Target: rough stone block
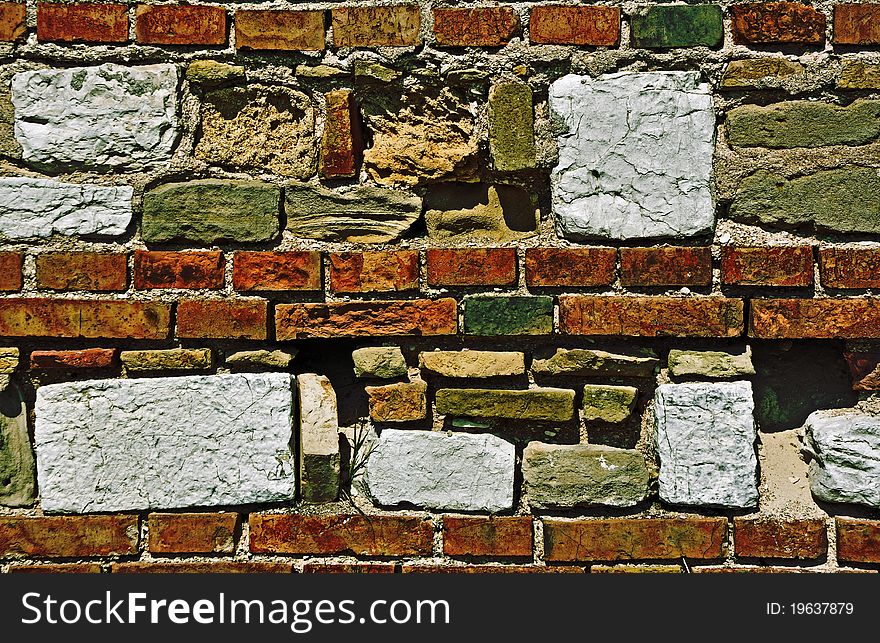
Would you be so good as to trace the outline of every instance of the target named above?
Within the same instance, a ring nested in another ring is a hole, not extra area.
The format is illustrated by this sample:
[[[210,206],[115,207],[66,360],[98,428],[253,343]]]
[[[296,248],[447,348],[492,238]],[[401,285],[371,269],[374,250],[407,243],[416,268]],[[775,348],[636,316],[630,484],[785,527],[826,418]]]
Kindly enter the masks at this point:
[[[464,299],[464,333],[472,335],[525,335],[548,334],[553,332],[553,298],[546,296],[504,296],[500,297],[486,296],[470,296]]]
[[[322,375],[310,374],[297,375],[298,405],[300,413],[300,447],[299,462],[300,498],[306,502],[332,502],[338,498],[340,482],[340,460],[338,415],[336,394],[328,378]]]
[[[355,377],[372,377],[386,379],[402,377],[407,375],[407,365],[400,347],[390,346],[388,347],[367,347],[354,350],[352,354]]]
[[[754,375],[756,372],[751,360],[751,350],[748,346],[743,354],[734,354],[718,351],[699,351],[671,349],[668,358],[668,362],[670,374],[677,377],[686,377],[693,376],[711,378],[730,378]]]
[[[370,417],[377,422],[405,422],[423,420],[427,415],[426,383],[422,381],[414,381],[378,386],[370,386],[366,387],[368,398]]]
[[[33,505],[36,496],[34,459],[29,436],[26,405],[17,387],[12,385],[0,390],[0,506],[20,507]]]
[[[499,83],[490,88],[488,108],[489,128],[489,144],[495,168],[500,171],[514,171],[534,167],[536,150],[533,123],[532,91],[528,85],[523,83]]]
[[[538,388],[526,390],[467,389],[439,389],[436,394],[436,410],[438,414],[460,417],[495,418],[557,422],[566,422],[571,420],[574,414],[574,391],[560,388]]]
[[[198,349],[176,348],[164,350],[146,350],[124,351],[120,352],[120,360],[128,373],[135,373],[178,370],[207,370],[213,366],[213,355],[211,349]]]
[[[477,378],[500,377],[524,375],[525,371],[524,353],[518,352],[505,352],[470,350],[460,351],[439,351],[423,352],[419,354],[419,366],[422,370],[442,377],[455,378]]]
[[[615,424],[625,422],[630,416],[638,398],[638,389],[630,386],[620,386],[589,384],[584,386],[583,405],[583,418],[587,421],[598,421]]]
[[[718,5],[708,4],[704,5],[666,5],[652,6],[642,11],[638,11],[631,16],[633,46],[641,48],[663,48],[704,46],[709,47],[717,47],[722,43],[724,34],[722,8]]]
[[[535,236],[539,221],[539,211],[530,194],[521,188],[509,185],[493,185],[482,183],[467,184],[463,183],[443,183],[429,187],[425,197],[425,219],[430,239],[435,240],[499,243]]]
[[[532,363],[532,372],[542,375],[564,375],[593,377],[600,376],[623,377],[651,377],[659,363],[656,353],[650,349],[643,349],[630,354],[616,354],[594,349],[566,349],[558,348],[552,357],[545,359],[535,359]]]

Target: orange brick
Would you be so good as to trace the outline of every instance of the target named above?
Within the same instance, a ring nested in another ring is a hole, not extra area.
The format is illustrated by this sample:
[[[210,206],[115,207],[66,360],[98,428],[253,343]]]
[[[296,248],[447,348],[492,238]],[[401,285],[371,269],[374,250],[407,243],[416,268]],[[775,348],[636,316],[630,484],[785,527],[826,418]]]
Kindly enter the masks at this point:
[[[343,574],[352,574],[395,573],[396,567],[395,563],[318,563],[308,562],[303,565],[303,573],[320,573]]]
[[[83,558],[116,555],[132,555],[137,553],[138,535],[138,517],[134,515],[88,515],[84,516],[45,517],[0,517],[0,556],[9,557],[66,558]]]
[[[507,286],[516,284],[517,276],[517,254],[515,248],[485,248],[481,249],[429,249],[426,254],[428,284],[432,286]]]
[[[144,44],[167,45],[224,45],[226,41],[227,18],[225,9],[216,6],[198,5],[138,5],[136,9],[135,33],[137,42]]]
[[[120,573],[126,574],[141,573],[166,574],[250,574],[281,573],[288,574],[293,572],[293,564],[277,562],[248,562],[226,561],[207,562],[189,561],[179,562],[138,562],[114,563],[111,569],[113,574]]]
[[[616,335],[650,337],[665,336],[688,337],[736,337],[742,335],[744,326],[743,300],[718,297],[689,297],[685,298],[661,297],[559,296],[559,321],[561,333],[573,335]]]
[[[264,340],[267,338],[267,325],[268,303],[262,300],[230,301],[205,300],[201,301],[181,301],[177,307],[177,337],[184,338],[239,339]]]
[[[82,300],[23,299],[0,299],[0,337],[44,337],[166,339],[170,331],[170,308],[167,304],[152,302]]]
[[[30,356],[30,369],[98,369],[115,367],[117,363],[118,349],[93,348],[89,349],[53,351],[53,350],[33,351]]]
[[[433,531],[430,520],[424,517],[343,515],[318,516],[285,514],[251,514],[250,519],[250,550],[254,553],[295,554],[325,554],[330,555],[348,553],[358,555],[381,556],[431,555]]]
[[[443,529],[444,553],[450,556],[523,557],[532,558],[532,517],[524,516],[493,517],[471,516],[465,517],[443,516]]]
[[[319,171],[320,175],[325,178],[336,178],[353,177],[357,175],[364,147],[360,116],[359,116],[353,92],[348,89],[325,93],[326,117],[322,138]]]
[[[33,565],[28,564],[12,565],[9,568],[9,573],[15,573],[38,574],[42,573],[51,574],[87,574],[102,573],[102,569],[100,565],[96,563],[93,564],[85,563],[55,564]]]
[[[813,285],[813,249],[809,246],[783,247],[737,247],[725,246],[722,251],[722,280],[725,284],[739,285],[786,287],[805,287]]]
[[[324,11],[272,10],[237,10],[235,16],[236,49],[291,51],[323,51],[325,46]]]
[[[825,39],[826,19],[823,13],[808,5],[795,2],[738,3],[730,7],[735,44],[771,44],[794,43],[822,45]]]
[[[224,281],[224,260],[221,252],[181,252],[136,250],[134,258],[134,284],[137,289],[177,288],[182,289],[215,289],[222,288]]]
[[[276,338],[281,341],[307,337],[348,337],[412,335],[419,336],[454,335],[457,331],[457,305],[455,299],[447,298],[436,300],[378,301],[320,304],[280,304],[276,306]]]
[[[736,517],[734,521],[734,544],[736,556],[742,558],[818,559],[827,553],[827,538],[824,519],[805,519],[793,520],[744,518]]]
[[[880,338],[880,298],[864,298],[860,299],[758,299],[751,301],[750,327],[749,335],[756,338],[779,339],[812,338],[816,339],[839,338],[847,339]]]
[[[528,248],[525,252],[526,285],[537,287],[567,287],[603,286],[610,285],[614,280],[616,266],[617,250],[613,248],[597,247],[593,248]]]
[[[0,42],[14,42],[23,40],[27,31],[26,20],[26,8],[24,3],[6,2],[0,2]]]
[[[124,291],[127,287],[128,278],[127,255],[117,253],[61,252],[59,253],[44,253],[36,256],[36,278],[38,287],[61,291]]]
[[[129,35],[128,6],[123,4],[79,4],[37,3],[37,37],[39,41],[100,43],[128,43]]]
[[[863,4],[841,4],[834,7],[833,39],[836,44],[853,45],[880,45],[880,3],[865,3]]]
[[[880,521],[876,520],[858,519],[839,517],[836,519],[837,541],[837,556],[840,561],[860,563],[880,563]]]
[[[321,253],[313,251],[266,252],[238,252],[234,255],[233,274],[234,289],[241,291],[310,291],[321,290],[322,284]]]
[[[420,7],[414,4],[410,5],[340,7],[332,9],[332,22],[334,43],[336,47],[369,47],[392,46],[412,46],[420,43]]]
[[[531,9],[529,36],[530,42],[537,44],[615,46],[619,43],[621,15],[619,7],[591,6],[554,6],[536,6]]]
[[[236,544],[239,516],[234,513],[152,513],[148,519],[149,541],[149,550],[153,553],[165,554],[234,553]]]
[[[711,247],[659,247],[657,248],[624,248],[620,249],[621,265],[621,283],[625,286],[707,286],[712,284],[712,265]]]
[[[584,574],[584,569],[580,567],[570,566],[508,565],[438,565],[411,563],[402,564],[401,573],[458,574],[534,574],[573,573]]]
[[[354,252],[332,253],[330,257],[330,287],[332,292],[339,293],[391,292],[417,290],[419,286],[419,252],[404,250],[398,251]]]
[[[433,8],[434,28],[434,36],[439,47],[498,47],[504,45],[519,32],[520,26],[519,19],[513,8],[506,6],[496,7],[462,8]]]
[[[820,277],[823,286],[827,288],[856,288],[860,289],[875,288],[880,288],[880,248],[874,247],[868,248],[843,247],[839,248],[822,248],[819,253],[820,263]]]
[[[0,291],[9,292],[16,292],[21,290],[23,285],[22,270],[23,261],[24,257],[22,253],[12,252],[0,252]]]

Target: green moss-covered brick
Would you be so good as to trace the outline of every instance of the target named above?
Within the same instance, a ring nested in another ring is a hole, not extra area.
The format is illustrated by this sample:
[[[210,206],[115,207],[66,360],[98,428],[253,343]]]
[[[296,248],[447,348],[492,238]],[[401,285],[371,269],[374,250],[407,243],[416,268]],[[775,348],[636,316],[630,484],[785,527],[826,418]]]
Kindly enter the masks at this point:
[[[464,299],[464,333],[474,335],[528,335],[553,333],[553,297],[508,296],[504,297],[474,296]]]
[[[717,5],[668,5],[651,7],[644,11],[635,13],[631,16],[632,36],[633,46],[640,48],[667,48],[704,46],[711,47],[719,46],[723,39],[723,29],[722,8]]]
[[[532,92],[528,85],[521,83],[502,83],[492,86],[489,95],[489,139],[492,158],[496,169],[502,171],[512,171],[534,167],[536,155],[533,121]]]
[[[436,409],[438,414],[465,417],[567,422],[572,419],[574,412],[574,398],[575,394],[573,390],[553,388],[542,388],[527,390],[463,389],[439,389],[436,394]]]

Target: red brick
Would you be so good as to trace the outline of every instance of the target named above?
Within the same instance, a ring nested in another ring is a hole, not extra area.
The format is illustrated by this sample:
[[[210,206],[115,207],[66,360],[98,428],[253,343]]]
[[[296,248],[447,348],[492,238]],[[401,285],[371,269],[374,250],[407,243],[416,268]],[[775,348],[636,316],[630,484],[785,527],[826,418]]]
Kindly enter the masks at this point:
[[[836,519],[837,541],[837,557],[839,561],[859,563],[880,563],[880,521],[876,520],[858,519],[839,517]]]
[[[0,517],[0,556],[12,557],[67,558],[83,558],[116,555],[132,555],[137,553],[138,535],[138,517],[134,515],[90,515],[86,516],[43,517]]]
[[[41,337],[167,339],[170,331],[170,305],[152,302],[83,300],[56,300],[33,298],[0,300],[0,337]]]
[[[26,21],[26,8],[24,3],[4,2],[0,2],[0,42],[14,42],[23,40],[27,30]]]
[[[880,352],[869,353],[847,352],[844,355],[848,363],[853,378],[853,390],[864,390],[871,391],[880,390]]]
[[[873,247],[869,248],[843,247],[839,248],[822,248],[819,255],[820,259],[820,273],[822,285],[827,288],[856,288],[860,289],[875,288],[880,288],[880,248]]]
[[[434,25],[433,30],[437,45],[447,47],[498,47],[504,45],[519,32],[520,25],[518,16],[510,6],[495,7],[463,8],[433,8]]]
[[[58,253],[44,253],[36,256],[36,279],[38,287],[61,291],[123,291],[127,289],[128,277],[127,255],[118,253],[60,252]]]
[[[575,335],[615,335],[648,337],[665,336],[690,337],[736,337],[742,335],[744,326],[743,300],[718,297],[691,297],[685,298],[655,297],[559,296],[559,321],[561,333]]]
[[[466,517],[444,516],[443,525],[444,553],[451,556],[510,557],[532,557],[532,519],[528,516],[490,517]]]
[[[621,10],[617,7],[593,6],[551,6],[533,6],[530,16],[529,38],[531,43],[542,44],[610,46],[618,45],[620,35]]]
[[[0,252],[0,291],[9,292],[16,292],[21,290],[23,283],[22,274],[23,254],[15,252]]]
[[[880,45],[880,4],[875,3],[867,4],[842,4],[834,6],[834,16],[833,39],[836,44],[853,45]]]
[[[617,250],[613,248],[596,247],[592,248],[528,248],[525,252],[525,268],[527,285],[535,287],[562,287],[607,286],[613,282],[616,268]]]
[[[184,252],[136,250],[134,258],[134,285],[136,289],[156,289],[167,288],[190,289],[220,289],[224,283],[224,260],[221,252]]]
[[[323,51],[325,46],[324,11],[268,10],[238,10],[235,14],[236,49],[291,51]]]
[[[432,286],[506,286],[515,285],[517,280],[517,254],[515,248],[485,248],[481,249],[428,249],[426,255],[428,284]]]
[[[671,518],[667,519],[634,519],[570,520],[544,519],[545,560],[550,561],[598,561],[672,559],[686,558],[701,559],[715,559],[723,557],[727,532],[727,522],[725,518]]]
[[[226,41],[227,18],[225,9],[216,6],[198,5],[138,5],[136,9],[135,33],[137,42],[144,44],[167,45],[224,45]]]
[[[235,549],[240,515],[233,513],[184,513],[174,514],[153,513],[148,517],[149,549],[152,553],[167,554],[234,553]]]
[[[112,573],[130,574],[135,573],[174,574],[248,574],[279,573],[288,574],[293,572],[293,564],[278,562],[248,562],[226,561],[207,562],[189,561],[179,562],[138,562],[116,563],[111,566]]]
[[[580,567],[570,566],[509,565],[438,565],[410,563],[402,565],[401,573],[413,573],[448,574],[452,573],[459,574],[520,574],[573,573],[584,574],[584,569]]]
[[[409,46],[418,45],[420,41],[420,9],[418,5],[407,5],[377,6],[361,6],[341,7],[332,9],[332,21],[334,45],[338,47],[358,47]]]
[[[807,573],[817,573],[816,570],[808,568],[786,567],[758,566],[740,566],[736,567],[716,566],[695,566],[691,568],[691,573],[700,574],[742,574],[749,573],[772,574]]]
[[[30,356],[30,369],[99,369],[115,367],[117,363],[118,349],[92,348],[77,350],[44,350],[33,351]]]
[[[389,573],[395,573],[396,566],[395,563],[320,563],[308,562],[303,565],[303,573],[358,574]]]
[[[826,555],[828,546],[825,523],[823,519],[799,519],[795,520],[742,518],[736,517],[734,521],[734,547],[736,555],[741,558],[817,559]]]
[[[419,255],[417,251],[397,251],[354,252],[332,253],[330,257],[330,290],[335,293],[356,293],[389,292],[417,290],[419,286]]]
[[[422,517],[363,515],[342,515],[320,516],[284,514],[251,514],[250,519],[250,551],[254,553],[295,554],[340,554],[349,553],[357,555],[384,556],[430,555],[432,550],[433,529],[430,520]]]
[[[100,564],[78,563],[63,564],[57,564],[33,565],[28,564],[12,565],[9,568],[9,573],[15,573],[38,574],[42,573],[51,574],[90,574],[103,573]]]
[[[353,92],[348,89],[325,93],[326,117],[322,139],[319,172],[323,178],[336,178],[353,177],[357,175],[364,147],[361,122]]]
[[[232,301],[203,300],[205,301],[184,301],[177,304],[177,338],[188,338],[239,339],[265,340],[267,336],[267,325],[268,305],[266,301],[260,300]]]
[[[37,3],[37,36],[39,41],[103,43],[128,43],[129,26],[127,4],[79,4]]]
[[[313,291],[322,289],[321,264],[321,253],[314,251],[267,252],[239,252],[234,255],[233,274],[233,283],[236,290],[243,291]]]
[[[805,287],[813,285],[813,249],[809,246],[783,247],[738,247],[724,246],[722,253],[722,280],[725,284],[736,285],[790,287]]]
[[[751,302],[750,326],[749,335],[756,338],[779,339],[812,338],[820,339],[831,338],[853,339],[862,338],[880,338],[880,298],[846,299],[758,299]]]
[[[624,248],[620,249],[621,265],[621,283],[625,286],[707,286],[712,284],[712,262],[711,249],[707,247],[659,247],[657,248]]]
[[[457,305],[454,299],[446,298],[437,300],[373,301],[321,304],[280,304],[276,306],[276,338],[281,341],[306,337],[347,337],[411,335],[420,336],[453,335],[457,332]]]
[[[589,572],[592,574],[675,574],[684,573],[683,569],[680,565],[658,564],[638,565],[628,564],[616,564],[614,565],[591,565]]]
[[[731,13],[734,40],[735,44],[769,44],[796,43],[822,45],[825,39],[826,19],[823,13],[808,5],[795,2],[768,2],[766,3],[749,3],[732,5],[730,9]]]

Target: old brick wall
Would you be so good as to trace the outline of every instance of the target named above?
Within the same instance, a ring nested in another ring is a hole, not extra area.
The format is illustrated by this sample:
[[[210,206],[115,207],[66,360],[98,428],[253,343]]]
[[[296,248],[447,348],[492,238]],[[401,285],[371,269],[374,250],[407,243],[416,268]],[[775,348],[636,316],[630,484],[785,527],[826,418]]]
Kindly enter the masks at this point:
[[[435,2],[122,4],[30,1],[0,3],[0,572],[426,572],[677,572],[794,571],[877,573],[880,564],[880,240],[880,3],[711,3]]]

